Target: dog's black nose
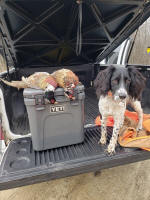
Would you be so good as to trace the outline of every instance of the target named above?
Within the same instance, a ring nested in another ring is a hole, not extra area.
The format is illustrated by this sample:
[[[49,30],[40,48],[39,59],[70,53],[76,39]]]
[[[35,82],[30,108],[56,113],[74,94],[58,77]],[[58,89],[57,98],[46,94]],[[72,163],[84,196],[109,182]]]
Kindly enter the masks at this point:
[[[126,96],[125,94],[121,94],[120,93],[119,98],[123,100],[124,98],[125,100]]]

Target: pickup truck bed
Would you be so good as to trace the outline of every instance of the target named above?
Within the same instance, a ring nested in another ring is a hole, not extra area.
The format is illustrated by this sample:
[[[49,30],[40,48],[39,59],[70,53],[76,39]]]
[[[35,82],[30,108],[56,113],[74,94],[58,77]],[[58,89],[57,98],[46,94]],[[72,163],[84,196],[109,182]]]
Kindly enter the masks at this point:
[[[3,157],[0,169],[0,190],[2,190],[10,188],[19,187],[24,185],[37,183],[63,177],[76,175],[82,173],[113,167],[147,159],[150,159],[150,154],[149,152],[138,149],[123,148],[118,145],[116,149],[116,154],[112,156],[108,156],[104,149],[107,147],[97,144],[100,137],[100,127],[93,126],[89,127],[86,126],[85,131],[85,139],[83,143],[55,149],[37,152],[33,150],[31,138],[24,138],[15,140],[10,143]],[[93,88],[86,91],[85,107],[86,113],[85,112],[86,119],[85,124],[93,124],[95,118],[98,114],[97,100],[94,94]],[[112,128],[108,127],[108,141],[111,135]]]

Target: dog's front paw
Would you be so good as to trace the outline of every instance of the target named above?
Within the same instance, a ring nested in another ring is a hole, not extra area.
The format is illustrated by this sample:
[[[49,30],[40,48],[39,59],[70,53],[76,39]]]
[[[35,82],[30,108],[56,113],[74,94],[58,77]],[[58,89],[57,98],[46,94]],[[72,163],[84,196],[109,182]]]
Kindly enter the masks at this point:
[[[107,149],[107,153],[110,155],[116,154],[115,153],[115,145],[111,144],[109,144]]]
[[[138,125],[136,129],[137,132],[141,131],[143,129],[142,125]]]
[[[143,128],[138,128],[136,129],[138,133],[139,132],[143,130]]]
[[[104,145],[106,145],[106,137],[101,137],[101,138],[98,143]]]

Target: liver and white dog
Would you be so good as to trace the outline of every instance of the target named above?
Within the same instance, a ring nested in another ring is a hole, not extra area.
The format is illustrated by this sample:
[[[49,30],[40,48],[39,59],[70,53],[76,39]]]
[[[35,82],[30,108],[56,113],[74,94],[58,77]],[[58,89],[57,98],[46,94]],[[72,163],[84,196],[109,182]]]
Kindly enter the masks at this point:
[[[96,78],[94,82],[94,84],[96,91],[97,96],[99,100],[98,107],[99,105],[99,110],[102,117],[101,126],[101,137],[99,142],[102,144],[106,144],[107,131],[106,126],[107,117],[111,115],[114,119],[114,124],[112,136],[107,149],[108,153],[111,154],[115,152],[115,147],[117,143],[117,140],[120,128],[123,126],[124,120],[124,114],[126,109],[126,105],[129,103],[134,109],[138,114],[139,118],[138,126],[137,127],[137,131],[138,131],[142,129],[143,113],[141,106],[140,99],[143,88],[144,90],[145,83],[145,79],[140,72],[133,67],[128,67],[128,68],[117,66],[111,66],[106,69],[100,72],[99,73]]]

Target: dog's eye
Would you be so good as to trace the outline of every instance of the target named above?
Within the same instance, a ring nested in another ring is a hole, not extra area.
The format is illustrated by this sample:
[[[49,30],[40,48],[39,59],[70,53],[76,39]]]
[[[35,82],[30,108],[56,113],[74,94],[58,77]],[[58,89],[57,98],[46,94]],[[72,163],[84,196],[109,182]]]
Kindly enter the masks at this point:
[[[131,81],[128,79],[126,79],[126,83],[129,84]]]
[[[112,83],[114,84],[118,84],[118,80],[113,80]]]

